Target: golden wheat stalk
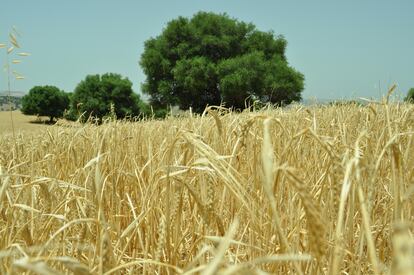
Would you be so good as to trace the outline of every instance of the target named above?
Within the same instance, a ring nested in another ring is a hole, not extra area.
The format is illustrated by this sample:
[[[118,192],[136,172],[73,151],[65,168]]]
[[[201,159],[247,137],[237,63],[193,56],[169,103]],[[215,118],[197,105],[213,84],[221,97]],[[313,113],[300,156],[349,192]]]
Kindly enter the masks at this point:
[[[68,123],[22,132],[14,137],[0,130],[0,147],[9,149],[0,151],[0,274],[48,272],[58,273],[151,274],[159,273],[282,274],[294,273],[313,274],[412,274],[412,223],[414,184],[414,127],[413,105],[388,103],[365,106],[351,105],[266,109],[256,112],[236,113],[214,108],[220,124],[207,112],[202,116],[183,116],[162,121],[144,120],[135,123],[109,120],[101,125]],[[16,125],[21,128],[20,116],[16,114]],[[0,118],[0,129],[5,119]]]

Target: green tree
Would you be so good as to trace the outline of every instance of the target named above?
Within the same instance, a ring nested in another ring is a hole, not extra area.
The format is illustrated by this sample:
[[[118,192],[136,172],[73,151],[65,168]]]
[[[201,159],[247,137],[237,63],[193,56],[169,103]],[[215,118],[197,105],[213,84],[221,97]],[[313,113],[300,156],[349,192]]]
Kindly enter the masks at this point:
[[[92,116],[100,119],[109,114],[111,110],[112,105],[117,118],[124,118],[127,116],[136,116],[140,114],[139,109],[140,99],[138,95],[133,92],[132,87],[132,82],[118,74],[110,73],[101,75],[89,75],[77,85],[71,99],[71,113],[82,114],[86,117]]]
[[[405,101],[410,102],[414,102],[414,88],[411,88],[408,92],[406,97],[405,100]]]
[[[286,60],[285,52],[287,41],[281,36],[276,36],[271,32],[264,32],[257,30],[253,24],[248,24],[231,18],[225,14],[218,14],[203,12],[199,12],[190,19],[182,17],[170,21],[160,35],[145,42],[144,49],[140,62],[146,76],[146,80],[142,85],[143,92],[150,96],[150,104],[156,107],[164,108],[169,105],[177,105],[184,110],[190,107],[199,112],[203,111],[206,105],[216,105],[223,102],[228,106],[244,108],[246,98],[278,104],[287,104],[295,100],[300,100],[304,84],[304,76],[291,67]]]
[[[54,86],[34,86],[29,92],[29,93],[22,98],[22,112],[27,115],[49,116],[51,123],[56,118],[62,117],[64,112],[69,106],[69,98],[67,94],[58,88]]]

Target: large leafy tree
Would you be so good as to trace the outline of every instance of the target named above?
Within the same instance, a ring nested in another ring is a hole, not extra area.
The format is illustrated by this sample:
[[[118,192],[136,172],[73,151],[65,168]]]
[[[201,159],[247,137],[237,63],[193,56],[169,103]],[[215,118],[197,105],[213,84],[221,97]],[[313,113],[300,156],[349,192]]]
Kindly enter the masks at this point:
[[[414,104],[414,88],[411,88],[408,92],[406,97],[405,100],[405,101],[409,102],[413,102]]]
[[[140,100],[138,95],[133,92],[132,87],[132,82],[118,74],[110,73],[101,75],[89,75],[77,85],[73,94],[71,97],[71,114],[75,113],[82,114],[86,117],[92,116],[101,119],[110,113],[112,104],[115,113],[118,118],[124,118],[127,116],[134,116],[139,115],[139,106]]]
[[[286,59],[285,52],[287,41],[281,36],[276,36],[271,32],[264,32],[257,30],[253,24],[248,24],[231,18],[225,14],[218,14],[203,12],[199,12],[190,19],[182,17],[170,21],[160,35],[145,42],[145,48],[141,58],[140,63],[147,77],[142,91],[150,96],[150,103],[156,107],[164,107],[170,104],[179,105],[183,109],[191,107],[196,111],[202,111],[207,104],[219,104],[223,102],[228,106],[243,108],[247,98],[279,104],[286,104],[296,100],[300,100],[304,79],[303,75],[290,67]]]
[[[22,113],[29,115],[48,116],[51,122],[56,118],[62,117],[64,112],[69,106],[69,99],[68,94],[62,91],[58,88],[54,86],[34,86],[29,92],[29,93],[22,98]]]

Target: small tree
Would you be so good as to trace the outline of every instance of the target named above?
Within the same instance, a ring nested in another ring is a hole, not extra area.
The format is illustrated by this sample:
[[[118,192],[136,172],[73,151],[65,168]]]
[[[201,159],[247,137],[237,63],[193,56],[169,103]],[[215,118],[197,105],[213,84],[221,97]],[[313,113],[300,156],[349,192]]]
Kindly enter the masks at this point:
[[[101,76],[99,75],[89,75],[82,81],[78,84],[72,96],[71,103],[71,113],[83,114],[87,117],[92,116],[101,119],[110,113],[112,106],[117,118],[124,118],[127,116],[136,116],[140,113],[139,107],[140,99],[138,95],[133,92],[132,87],[132,83],[127,78],[123,78],[120,74],[108,73]]]
[[[67,94],[58,88],[54,86],[34,86],[29,92],[29,93],[22,98],[22,112],[27,115],[49,116],[51,123],[56,118],[61,118],[64,112],[69,106],[69,98]]]
[[[411,88],[408,92],[406,97],[405,100],[405,101],[414,103],[414,88]]]

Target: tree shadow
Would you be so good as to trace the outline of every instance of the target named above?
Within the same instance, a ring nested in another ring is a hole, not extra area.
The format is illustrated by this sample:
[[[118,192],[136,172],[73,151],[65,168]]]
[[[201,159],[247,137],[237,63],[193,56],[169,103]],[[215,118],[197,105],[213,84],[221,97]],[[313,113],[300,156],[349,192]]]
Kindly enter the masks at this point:
[[[39,118],[38,119],[29,121],[29,123],[34,124],[49,125],[55,125],[57,121],[53,120],[54,121],[47,120],[43,120]]]

